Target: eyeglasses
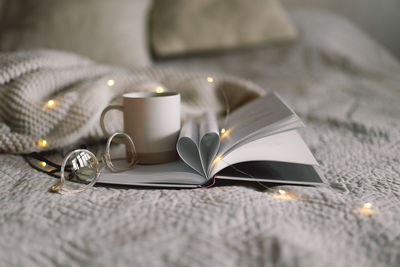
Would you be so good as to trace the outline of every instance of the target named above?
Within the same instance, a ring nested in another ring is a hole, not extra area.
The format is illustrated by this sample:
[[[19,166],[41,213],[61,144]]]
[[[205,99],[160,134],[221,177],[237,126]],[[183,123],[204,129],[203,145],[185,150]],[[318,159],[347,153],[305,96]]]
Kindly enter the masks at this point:
[[[134,167],[137,162],[137,156],[134,144],[130,136],[122,132],[116,132],[108,139],[105,152],[99,161],[94,153],[86,149],[76,149],[66,155],[63,160],[61,166],[52,162],[45,157],[37,153],[31,154],[31,157],[37,161],[35,164],[28,160],[30,165],[53,176],[57,177],[57,173],[60,173],[60,180],[50,188],[50,190],[61,194],[76,193],[81,192],[93,186],[97,181],[103,169],[106,167],[112,172],[122,172]]]

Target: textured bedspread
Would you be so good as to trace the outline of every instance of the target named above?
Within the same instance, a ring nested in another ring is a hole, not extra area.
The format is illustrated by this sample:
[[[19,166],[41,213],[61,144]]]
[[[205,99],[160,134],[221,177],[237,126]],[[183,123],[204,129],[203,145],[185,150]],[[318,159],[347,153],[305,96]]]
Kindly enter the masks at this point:
[[[48,189],[55,179],[31,169],[20,156],[0,155],[0,266],[9,266],[208,266],[400,266],[400,65],[376,44],[350,25],[332,16],[320,16],[299,12],[294,15],[303,32],[302,39],[295,45],[213,56],[163,62],[159,64],[185,68],[230,72],[250,79],[268,90],[275,89],[283,95],[308,125],[301,133],[315,155],[329,183],[327,187],[278,186],[288,192],[289,199],[276,197],[276,192],[251,183],[239,185],[227,185],[206,189],[184,190],[158,190],[126,188],[95,187],[79,195],[65,196],[49,193]],[[375,214],[367,215],[357,210],[367,202],[371,203]]]

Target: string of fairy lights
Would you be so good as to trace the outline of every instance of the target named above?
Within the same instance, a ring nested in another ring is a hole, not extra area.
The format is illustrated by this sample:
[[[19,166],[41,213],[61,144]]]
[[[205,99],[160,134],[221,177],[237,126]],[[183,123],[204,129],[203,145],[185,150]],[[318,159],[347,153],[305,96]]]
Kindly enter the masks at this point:
[[[259,184],[271,192],[270,197],[284,201],[302,200],[309,201],[309,197],[302,195],[300,196],[294,192],[289,190],[279,189],[272,189],[259,182]],[[220,139],[222,140],[229,137],[231,130],[226,128],[227,122],[229,118],[230,112],[229,104],[224,88],[222,88],[222,92],[224,99],[226,108],[225,115],[225,120],[224,125],[220,130]],[[359,207],[353,210],[355,213],[359,213],[367,216],[371,216],[376,213],[371,202],[366,202]],[[45,102],[45,107],[49,110],[57,108],[57,101],[54,99],[50,99]],[[44,138],[39,138],[37,141],[38,146],[41,148],[45,148],[49,146],[49,141]],[[156,93],[163,93],[167,90],[163,86],[159,85],[152,90]],[[213,161],[213,164],[217,164],[218,162],[223,161],[223,155],[216,155]],[[108,79],[105,84],[109,87],[113,87],[117,82],[113,79]],[[205,79],[208,83],[214,83],[215,79],[210,76],[206,76]],[[242,173],[251,177],[251,175],[236,168],[235,166],[226,162],[224,162],[233,167],[238,171]],[[47,163],[43,161],[39,161],[39,166],[46,167]]]

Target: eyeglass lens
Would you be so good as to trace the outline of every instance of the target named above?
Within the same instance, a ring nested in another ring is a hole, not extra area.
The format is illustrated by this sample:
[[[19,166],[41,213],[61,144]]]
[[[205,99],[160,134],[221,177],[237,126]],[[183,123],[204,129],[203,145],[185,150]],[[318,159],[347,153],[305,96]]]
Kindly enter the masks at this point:
[[[130,137],[123,133],[119,133],[114,135],[109,139],[108,148],[109,161],[107,166],[111,167],[111,171],[124,171],[130,168],[135,164],[137,160],[135,148],[132,141],[131,141]]]
[[[79,190],[84,188],[88,184],[94,181],[97,177],[99,169],[99,163],[94,154],[86,150],[76,150],[69,154],[69,155],[65,162],[66,163],[65,167],[62,171],[62,175],[64,178],[64,188],[71,190]]]

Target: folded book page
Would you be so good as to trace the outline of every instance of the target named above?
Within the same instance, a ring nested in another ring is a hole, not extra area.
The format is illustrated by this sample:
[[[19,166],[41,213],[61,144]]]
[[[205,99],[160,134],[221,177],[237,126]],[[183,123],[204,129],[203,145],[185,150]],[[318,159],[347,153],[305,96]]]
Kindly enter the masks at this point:
[[[192,119],[185,123],[182,128],[177,143],[177,150],[179,155],[183,161],[202,175],[206,177],[210,165],[218,151],[220,142],[218,123],[216,113],[212,111],[209,111],[199,118]]]
[[[188,165],[200,174],[204,176],[204,173],[199,153],[199,126],[196,119],[194,118],[187,121],[183,126],[179,135],[177,143],[177,151],[181,159]]]
[[[217,154],[220,144],[220,139],[218,123],[217,117],[215,112],[206,112],[206,113],[202,119],[200,120],[199,131],[201,137],[200,142],[200,147],[199,152],[201,161],[203,168],[204,173],[207,174],[211,163]]]

